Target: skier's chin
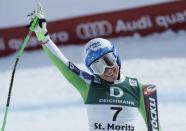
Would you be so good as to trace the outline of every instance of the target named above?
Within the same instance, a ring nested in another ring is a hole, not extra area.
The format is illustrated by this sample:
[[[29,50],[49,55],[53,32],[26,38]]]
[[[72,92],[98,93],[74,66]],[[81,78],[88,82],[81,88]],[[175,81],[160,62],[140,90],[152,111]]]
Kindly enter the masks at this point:
[[[112,75],[114,76],[111,76],[111,82],[113,82],[117,80],[117,76],[116,75]]]
[[[117,80],[117,74],[113,73],[112,75],[108,76],[105,78],[104,78],[106,81],[113,82]]]
[[[112,68],[112,71],[108,73],[106,73],[102,75],[101,74],[101,78],[109,82],[113,82],[117,80],[118,79],[119,69],[117,67],[113,67],[115,68]]]

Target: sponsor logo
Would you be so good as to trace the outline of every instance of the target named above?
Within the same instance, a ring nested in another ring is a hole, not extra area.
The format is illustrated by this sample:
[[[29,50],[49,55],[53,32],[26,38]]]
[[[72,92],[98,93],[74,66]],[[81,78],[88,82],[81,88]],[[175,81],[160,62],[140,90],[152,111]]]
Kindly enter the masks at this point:
[[[18,50],[20,47],[23,41],[23,39],[10,39],[8,43],[8,47],[13,50]]]
[[[149,96],[155,92],[156,90],[156,89],[155,85],[146,85],[144,88],[144,95]]]
[[[137,87],[137,81],[133,79],[129,79],[129,82],[130,86],[135,87]]]
[[[69,62],[69,66],[72,71],[74,68],[74,64],[70,63]]]
[[[96,51],[96,50],[100,48],[97,48],[101,46],[101,43],[98,41],[94,43],[87,47],[86,51],[91,50],[89,49]]]
[[[149,96],[150,106],[150,115],[151,113],[150,118],[150,123],[152,126],[152,131],[157,131],[158,129],[158,117],[157,113],[156,100],[154,98],[150,97]]]
[[[112,34],[112,26],[110,22],[105,20],[101,20],[103,21],[99,21],[87,23],[82,23],[78,25],[77,25],[76,29],[76,33],[79,38],[83,40],[84,40],[97,37],[107,36]]]
[[[134,106],[135,105],[134,101],[131,101],[119,99],[118,100],[114,99],[99,99],[99,102],[102,103],[111,103],[111,104],[115,103],[120,104],[124,104]]]
[[[117,87],[110,87],[110,96],[117,97],[118,98],[123,96],[124,94],[123,90],[121,88]]]
[[[178,24],[186,23],[186,10],[182,11],[184,12],[176,12],[171,14],[158,16],[155,18],[155,20],[158,26],[166,28],[169,28],[171,25]]]
[[[143,30],[148,29],[153,27],[152,20],[151,22],[150,16],[146,15],[148,16],[141,16],[139,19],[133,20],[128,21],[130,20],[123,20],[121,19],[117,20],[115,31],[118,33],[123,32],[135,31],[139,30]]]
[[[20,49],[21,46],[23,42],[23,39],[15,38],[11,39],[8,41],[8,47],[12,50],[16,50]],[[40,46],[39,45],[39,43],[36,37],[30,37],[30,39],[26,47],[27,48],[32,48]]]
[[[69,39],[69,35],[68,32],[62,31],[60,32],[55,32],[50,34],[50,36],[53,42],[65,42],[69,41],[70,37]]]
[[[109,130],[107,131],[111,130],[114,131],[112,130],[126,131],[134,131],[134,126],[133,126],[129,124],[119,125],[120,124],[107,123],[104,127],[103,125],[105,124],[99,123],[94,123],[94,127],[93,125],[94,129],[99,130]]]
[[[80,71],[73,63],[69,62],[69,69],[73,71],[75,73],[79,75],[80,75]]]

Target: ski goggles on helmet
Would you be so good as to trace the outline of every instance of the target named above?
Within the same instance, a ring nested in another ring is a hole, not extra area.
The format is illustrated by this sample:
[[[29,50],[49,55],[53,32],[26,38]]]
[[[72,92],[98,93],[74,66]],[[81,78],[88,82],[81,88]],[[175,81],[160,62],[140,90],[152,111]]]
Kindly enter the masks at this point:
[[[111,68],[115,66],[116,62],[116,58],[112,52],[106,54],[105,55],[97,60],[91,64],[89,68],[92,70],[94,74],[102,75],[105,71],[105,68]]]

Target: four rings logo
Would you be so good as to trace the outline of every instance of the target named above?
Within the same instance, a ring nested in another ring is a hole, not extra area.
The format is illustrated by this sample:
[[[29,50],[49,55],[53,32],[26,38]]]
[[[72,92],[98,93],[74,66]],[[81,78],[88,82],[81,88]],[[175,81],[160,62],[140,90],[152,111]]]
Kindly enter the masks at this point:
[[[92,22],[88,23],[84,23],[77,25],[76,29],[76,33],[79,38],[84,40],[96,37],[107,36],[111,34],[112,34],[112,26],[108,21],[104,20],[100,21]]]

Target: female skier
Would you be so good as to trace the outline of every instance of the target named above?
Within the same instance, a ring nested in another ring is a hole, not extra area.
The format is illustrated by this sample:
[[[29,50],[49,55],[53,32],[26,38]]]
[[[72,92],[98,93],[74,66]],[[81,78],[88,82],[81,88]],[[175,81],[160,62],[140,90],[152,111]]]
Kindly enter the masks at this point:
[[[29,29],[35,32],[38,39],[42,44],[43,49],[48,55],[50,59],[68,81],[77,89],[81,96],[87,109],[88,118],[90,131],[115,131],[113,130],[122,131],[142,131],[136,123],[138,119],[138,112],[142,115],[148,131],[160,131],[158,120],[158,115],[156,94],[156,90],[155,86],[151,85],[143,85],[139,83],[137,79],[123,76],[120,71],[121,66],[121,62],[120,57],[115,47],[111,43],[111,42],[103,38],[96,38],[91,40],[85,45],[83,53],[84,53],[83,57],[86,67],[90,70],[91,74],[88,73],[80,69],[67,59],[50,38],[46,26],[46,21],[44,17],[42,9],[38,8],[36,11],[28,15],[30,22]],[[33,22],[37,18],[39,23],[34,27]]]

